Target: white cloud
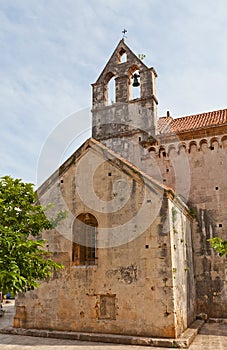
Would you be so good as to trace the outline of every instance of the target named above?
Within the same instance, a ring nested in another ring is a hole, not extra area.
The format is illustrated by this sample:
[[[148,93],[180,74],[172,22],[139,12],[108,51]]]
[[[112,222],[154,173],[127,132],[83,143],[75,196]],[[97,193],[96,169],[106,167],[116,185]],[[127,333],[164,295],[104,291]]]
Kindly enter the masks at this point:
[[[210,0],[191,1],[171,0],[130,1],[112,0],[108,1],[100,0],[77,1],[71,0],[60,1],[54,0],[21,0],[16,2],[12,0],[0,0],[0,118],[1,122],[0,135],[0,154],[1,160],[0,175],[10,174],[35,182],[35,170],[42,145],[55,126],[72,112],[91,106],[91,84],[95,81],[121,37],[123,28],[128,29],[126,42],[137,53],[147,54],[146,64],[155,67],[159,75],[157,82],[159,105],[159,115],[163,115],[168,108],[176,116],[192,114],[225,107],[225,87],[227,82],[226,45],[227,28],[225,24],[227,15],[226,0],[218,0],[214,2]]]

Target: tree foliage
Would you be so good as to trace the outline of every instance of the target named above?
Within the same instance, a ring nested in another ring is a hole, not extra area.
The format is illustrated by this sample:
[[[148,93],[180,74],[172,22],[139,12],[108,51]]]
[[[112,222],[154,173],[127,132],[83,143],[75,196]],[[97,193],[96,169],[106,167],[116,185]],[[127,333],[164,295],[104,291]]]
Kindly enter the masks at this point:
[[[211,239],[208,240],[210,241],[212,246],[217,253],[219,253],[220,256],[224,256],[225,255],[227,259],[227,240],[223,240],[223,239],[219,237],[215,237]]]
[[[45,248],[46,241],[39,238],[42,231],[53,229],[66,214],[61,211],[53,220],[48,220],[45,214],[45,208],[38,203],[33,184],[29,183],[25,183],[20,179],[14,179],[8,176],[0,178],[0,290],[4,293],[8,292],[12,293],[23,292],[29,289],[33,289],[39,285],[39,281],[51,276],[52,271],[64,267],[53,261],[50,254]]]

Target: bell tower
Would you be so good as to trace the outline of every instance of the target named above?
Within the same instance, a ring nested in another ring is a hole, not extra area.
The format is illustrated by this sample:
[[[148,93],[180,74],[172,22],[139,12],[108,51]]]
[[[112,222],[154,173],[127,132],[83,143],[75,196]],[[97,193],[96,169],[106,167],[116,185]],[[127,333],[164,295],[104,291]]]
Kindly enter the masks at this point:
[[[157,120],[157,107],[158,101],[156,97],[156,87],[155,82],[157,75],[153,67],[149,68],[132,52],[122,38],[117,46],[105,67],[95,83],[91,85],[93,89],[92,118],[92,137],[110,146],[110,142],[106,140],[129,138],[133,135],[137,135],[138,141],[146,141],[150,136],[154,136],[157,132],[156,128]],[[110,88],[111,82],[113,86],[112,92],[113,96],[110,101]],[[135,90],[137,90],[137,96],[133,95]]]

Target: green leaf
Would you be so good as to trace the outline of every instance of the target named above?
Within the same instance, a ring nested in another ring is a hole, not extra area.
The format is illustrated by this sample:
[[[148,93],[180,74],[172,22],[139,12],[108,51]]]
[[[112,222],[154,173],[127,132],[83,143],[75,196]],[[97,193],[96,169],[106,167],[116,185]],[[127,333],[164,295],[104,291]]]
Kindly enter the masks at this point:
[[[20,179],[14,179],[8,176],[0,178],[0,290],[5,293],[8,292],[14,293],[27,291],[29,289],[33,289],[38,287],[40,281],[50,277],[53,271],[64,267],[62,265],[55,262],[51,259],[51,253],[45,250],[45,240],[32,238],[39,236],[41,232],[49,230],[57,226],[59,222],[67,216],[64,212],[59,212],[55,218],[48,220],[44,212],[51,207],[44,208],[37,203],[37,196],[34,190],[33,184],[25,183]]]
[[[214,237],[214,238],[207,240],[210,241],[212,246],[217,253],[219,253],[220,256],[222,256],[226,255],[227,258],[227,240],[223,240],[222,238],[218,237]]]

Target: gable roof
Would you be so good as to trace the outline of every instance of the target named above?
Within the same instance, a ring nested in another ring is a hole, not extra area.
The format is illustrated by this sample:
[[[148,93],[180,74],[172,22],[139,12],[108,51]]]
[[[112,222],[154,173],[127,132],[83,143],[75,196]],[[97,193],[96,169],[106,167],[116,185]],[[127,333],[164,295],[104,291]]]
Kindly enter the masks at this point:
[[[158,123],[158,129],[160,134],[180,133],[197,129],[222,125],[227,123],[227,109],[222,109],[224,110],[220,110],[187,116],[174,119],[170,116],[164,117],[159,118]]]
[[[163,189],[170,192],[175,196],[173,189],[161,183],[142,171],[132,163],[110,149],[100,142],[91,137],[84,142],[61,166],[38,188],[38,193],[45,192],[45,188],[48,187],[66,172],[70,168],[72,164],[74,164],[82,157],[84,153],[91,149],[103,156],[108,160],[117,160],[125,165],[132,170],[134,174],[140,174],[154,184],[156,188]]]
[[[164,192],[168,198],[175,202],[180,209],[187,215],[190,217],[187,206],[182,199],[177,196],[175,192],[172,188],[165,185],[156,180],[152,177],[142,171],[132,163],[102,144],[102,143],[92,138],[90,138],[82,144],[57,170],[38,188],[37,192],[40,197],[55,183],[63,176],[65,172],[81,158],[87,152],[92,149],[98,153],[106,158],[106,160],[111,161],[116,166],[120,164],[124,165],[128,169],[127,173],[131,172],[132,176],[136,176],[141,182],[141,179],[146,186],[151,187],[159,192]]]

